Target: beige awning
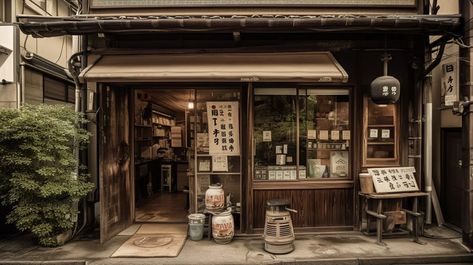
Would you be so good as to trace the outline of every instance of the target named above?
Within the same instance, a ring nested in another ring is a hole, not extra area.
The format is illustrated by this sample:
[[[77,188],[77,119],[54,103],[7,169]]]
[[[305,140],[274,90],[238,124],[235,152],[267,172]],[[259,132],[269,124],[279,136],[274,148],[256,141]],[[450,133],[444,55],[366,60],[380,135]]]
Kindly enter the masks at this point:
[[[347,82],[348,76],[330,52],[301,52],[299,53],[212,53],[190,54],[114,55],[104,55],[97,61],[85,69],[80,75],[81,81],[98,82],[223,82],[239,82],[243,81],[264,82]]]

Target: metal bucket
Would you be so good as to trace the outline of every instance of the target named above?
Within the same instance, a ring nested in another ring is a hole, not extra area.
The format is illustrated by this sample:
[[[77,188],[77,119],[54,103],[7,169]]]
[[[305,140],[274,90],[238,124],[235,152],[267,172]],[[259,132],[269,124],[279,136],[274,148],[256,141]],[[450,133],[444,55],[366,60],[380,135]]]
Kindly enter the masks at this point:
[[[191,214],[188,216],[189,224],[189,236],[191,240],[196,241],[201,240],[203,237],[205,219],[205,215],[203,214]]]

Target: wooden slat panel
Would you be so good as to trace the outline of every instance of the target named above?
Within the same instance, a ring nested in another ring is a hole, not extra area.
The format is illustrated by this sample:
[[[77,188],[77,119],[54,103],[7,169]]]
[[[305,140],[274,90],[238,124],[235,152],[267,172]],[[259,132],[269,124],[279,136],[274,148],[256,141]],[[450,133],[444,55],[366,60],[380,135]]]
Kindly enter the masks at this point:
[[[107,88],[102,90],[101,99],[101,111],[102,117],[101,121],[100,156],[100,182],[101,224],[100,228],[101,236],[100,238],[102,243],[121,231],[131,224],[132,220],[132,201],[131,196],[132,184],[130,170],[130,144],[129,115],[128,110],[129,98],[128,91],[124,89],[114,89]]]
[[[298,214],[292,214],[293,222],[295,227],[316,227],[339,226],[353,226],[353,189],[327,189],[323,190],[319,189],[317,190],[254,190],[254,212],[253,227],[258,228],[264,227],[265,209],[266,202],[270,199],[288,199],[291,203],[291,208],[298,210]]]

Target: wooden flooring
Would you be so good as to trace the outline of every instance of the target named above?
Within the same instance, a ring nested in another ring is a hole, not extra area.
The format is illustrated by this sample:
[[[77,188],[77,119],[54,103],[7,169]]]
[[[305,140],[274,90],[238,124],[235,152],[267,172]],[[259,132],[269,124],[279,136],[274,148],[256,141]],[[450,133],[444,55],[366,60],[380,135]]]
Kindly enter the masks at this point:
[[[137,203],[136,208],[136,217],[135,221],[140,223],[159,222],[163,222],[180,223],[187,222],[187,218],[188,212],[186,208],[186,202],[188,193],[179,192],[171,193],[164,192],[162,193],[158,193]]]

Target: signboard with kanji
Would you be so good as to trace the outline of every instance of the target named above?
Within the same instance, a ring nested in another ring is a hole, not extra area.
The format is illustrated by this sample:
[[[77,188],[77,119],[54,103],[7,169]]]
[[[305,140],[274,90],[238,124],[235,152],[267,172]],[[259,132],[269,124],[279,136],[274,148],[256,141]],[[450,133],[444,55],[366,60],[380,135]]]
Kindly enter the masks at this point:
[[[209,143],[209,155],[240,155],[239,132],[239,115],[238,102],[234,101],[222,101],[220,102],[207,102],[207,108]]]
[[[458,71],[456,63],[442,64],[442,100],[445,106],[453,106],[454,102],[459,100],[458,85]]]
[[[391,168],[369,168],[368,172],[372,177],[373,182],[375,189],[376,193],[388,193],[401,192],[418,191],[419,189],[417,185],[416,180],[414,176],[415,171],[414,167],[395,167]]]

